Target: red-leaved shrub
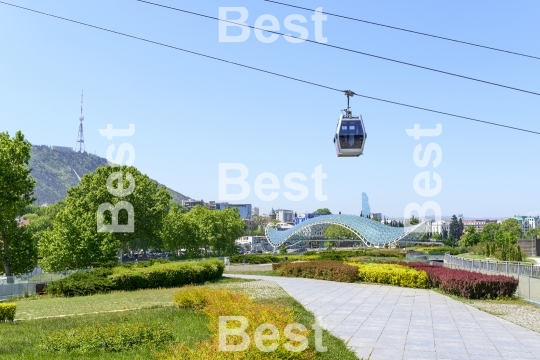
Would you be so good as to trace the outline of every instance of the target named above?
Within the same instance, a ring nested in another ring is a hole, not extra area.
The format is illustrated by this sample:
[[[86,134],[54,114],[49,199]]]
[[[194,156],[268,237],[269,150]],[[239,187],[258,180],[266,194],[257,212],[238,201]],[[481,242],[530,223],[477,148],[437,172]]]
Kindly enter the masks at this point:
[[[518,286],[518,279],[509,276],[499,275],[489,275],[465,270],[453,269],[417,262],[401,263],[401,265],[405,265],[418,270],[423,270],[427,273],[432,287],[436,287],[447,293],[471,299],[476,299],[504,297],[509,297],[514,294]]]
[[[307,262],[287,263],[282,263],[273,268],[280,276],[310,278],[317,279],[341,282],[353,282],[357,280],[358,272],[358,267],[349,265],[336,261],[311,261]]]

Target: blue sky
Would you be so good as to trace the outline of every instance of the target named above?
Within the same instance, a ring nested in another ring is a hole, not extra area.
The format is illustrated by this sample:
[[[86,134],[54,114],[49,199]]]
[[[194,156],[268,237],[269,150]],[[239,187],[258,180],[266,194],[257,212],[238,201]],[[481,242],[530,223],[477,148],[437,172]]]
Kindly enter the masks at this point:
[[[218,167],[220,163],[242,163],[250,170],[247,180],[253,188],[256,176],[267,171],[276,175],[281,183],[280,196],[271,203],[258,199],[253,190],[246,200],[267,213],[272,206],[303,212],[326,206],[334,212],[357,214],[361,211],[361,192],[369,194],[372,211],[400,218],[407,203],[436,201],[445,215],[461,213],[468,217],[493,217],[540,213],[538,146],[540,136],[507,130],[359,98],[352,99],[353,112],[363,115],[368,134],[364,155],[359,158],[337,158],[331,141],[339,114],[347,102],[343,94],[267,75],[16,9],[0,4],[0,131],[22,130],[33,144],[74,146],[77,135],[81,89],[85,92],[85,139],[87,151],[104,157],[108,146],[129,142],[136,150],[135,166],[160,182],[195,199],[218,200]],[[77,20],[334,87],[372,96],[539,131],[540,97],[395,64],[310,43],[292,44],[281,38],[270,44],[260,43],[253,34],[243,43],[219,43],[217,22],[132,1],[68,0],[19,0],[17,4]],[[392,25],[539,56],[540,4],[536,1],[503,2],[485,1],[349,1],[345,2],[290,0],[291,3]],[[328,43],[534,91],[540,92],[540,60],[523,58],[329,17],[322,27]],[[197,2],[161,0],[161,3],[217,17],[219,6],[245,7],[249,13],[247,23],[253,25],[259,16],[270,13],[281,22],[290,14],[305,15],[310,39],[315,39],[311,12],[288,8],[261,1],[211,1]],[[413,178],[422,171],[436,171],[444,182],[440,193],[432,197],[420,197],[413,188]],[[414,146],[434,142],[442,148],[442,163],[437,168],[416,166],[413,160]],[[308,198],[299,202],[286,200],[283,179],[291,171],[307,175]],[[133,137],[109,141],[97,132],[111,122],[118,129],[134,123],[137,131]],[[440,137],[416,141],[404,131],[418,124],[427,129],[442,123],[443,131]],[[317,201],[311,173],[320,164],[328,177],[322,184],[326,202]]]

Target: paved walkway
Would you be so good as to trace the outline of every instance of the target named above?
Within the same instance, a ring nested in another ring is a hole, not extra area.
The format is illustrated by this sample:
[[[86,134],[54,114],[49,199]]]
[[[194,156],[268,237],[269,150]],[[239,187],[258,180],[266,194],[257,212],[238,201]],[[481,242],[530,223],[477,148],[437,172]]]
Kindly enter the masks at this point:
[[[540,334],[521,327],[502,319],[430,290],[414,289],[377,285],[341,283],[299,278],[288,278],[225,274],[228,276],[275,281],[289,294],[315,315],[323,327],[347,342],[360,358],[375,360],[422,359],[487,359],[491,360],[510,359],[540,359]]]

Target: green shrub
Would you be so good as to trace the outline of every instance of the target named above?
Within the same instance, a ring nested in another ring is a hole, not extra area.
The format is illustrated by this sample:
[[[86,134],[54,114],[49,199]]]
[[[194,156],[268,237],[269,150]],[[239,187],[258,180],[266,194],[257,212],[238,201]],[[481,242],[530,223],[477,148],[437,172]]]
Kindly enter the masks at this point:
[[[278,273],[278,275],[290,277],[299,277],[325,280],[343,282],[354,282],[357,277],[357,269],[353,266],[344,264],[341,262],[324,260],[322,261],[299,262],[293,263],[283,263],[273,269]]]
[[[352,264],[358,267],[358,280],[365,282],[379,283],[414,288],[430,288],[430,282],[428,276],[425,271],[412,269],[406,266],[393,264]]]
[[[157,347],[165,344],[173,340],[172,332],[161,325],[150,326],[145,324],[114,323],[103,325],[96,324],[92,326],[83,326],[67,330],[55,331],[45,339],[41,346],[46,352],[69,353],[73,352],[80,353],[109,352],[118,352],[131,350],[135,347],[145,346],[146,347]]]
[[[61,280],[47,284],[46,292],[54,296],[84,296],[116,290],[133,290],[151,288],[161,288],[181,286],[188,284],[202,283],[222,277],[225,266],[221,260],[208,260],[207,261],[193,262],[171,263],[156,262],[149,266],[118,266],[113,269],[97,269],[86,272],[73,274]]]
[[[216,279],[222,276],[224,269],[224,265],[222,261],[216,260],[207,260],[209,261],[160,264],[149,267],[134,269],[116,268],[110,278],[116,290],[132,290],[148,288],[170,287],[201,283]]]
[[[46,292],[54,296],[62,296],[67,297],[92,295],[92,294],[108,292],[114,289],[114,285],[109,277],[114,271],[110,268],[101,268],[88,271],[76,273],[68,276],[60,280],[47,284],[46,288]]]
[[[245,255],[235,255],[230,257],[229,259],[231,263],[242,264],[245,258],[247,264],[258,264],[277,263],[282,262],[285,256],[280,256],[265,254],[257,255],[259,254],[249,254]]]
[[[355,262],[367,264],[372,263],[396,263],[404,260],[402,258],[394,257],[377,257],[367,256],[363,256],[361,257],[351,258],[350,260],[351,262]]]
[[[0,322],[13,321],[14,321],[16,310],[16,304],[14,303],[0,303]]]

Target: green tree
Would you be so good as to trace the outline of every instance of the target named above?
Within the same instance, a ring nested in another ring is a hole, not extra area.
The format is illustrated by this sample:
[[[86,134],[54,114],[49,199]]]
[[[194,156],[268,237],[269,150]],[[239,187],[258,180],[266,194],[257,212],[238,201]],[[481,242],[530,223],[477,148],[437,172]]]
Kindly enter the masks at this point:
[[[328,215],[332,214],[330,210],[327,208],[321,208],[314,211],[314,214],[327,215]]]
[[[410,225],[416,225],[420,223],[419,219],[417,217],[416,219],[414,215],[412,215],[412,218],[410,220]]]
[[[461,237],[463,233],[462,225],[460,225],[460,223],[456,215],[453,215],[451,219],[450,225],[449,228],[449,236],[450,236],[454,239],[455,239],[459,240]]]
[[[179,250],[183,249],[187,257],[196,257],[200,256],[200,248],[202,247],[198,238],[197,237],[198,232],[197,225],[193,220],[193,218],[184,213],[179,207],[172,207],[164,219],[161,235],[164,249],[176,252]]]
[[[481,242],[484,243],[494,242],[495,240],[495,236],[499,230],[500,228],[500,224],[494,223],[490,223],[486,225],[485,225],[482,231],[481,232]]]
[[[438,233],[433,233],[431,237],[431,239],[438,240],[442,240],[442,235]]]
[[[480,233],[476,232],[476,230],[474,226],[468,226],[466,232],[462,237],[461,240],[461,245],[467,247],[474,246],[478,244],[481,240],[481,236]]]
[[[509,218],[505,220],[504,220],[500,226],[500,231],[504,232],[508,232],[514,234],[516,239],[520,238],[524,235],[523,234],[522,228],[518,220],[517,220],[513,218]]]
[[[283,244],[282,244],[279,249],[279,254],[284,255],[288,254],[287,253],[287,249],[285,245]]]
[[[238,252],[235,242],[242,234],[246,226],[240,215],[238,208],[229,208],[221,211],[213,211],[215,225],[212,245],[212,249],[220,256],[237,254]]]
[[[532,239],[538,239],[540,236],[540,228],[531,228],[533,229],[529,229],[526,234],[526,237]]]
[[[37,207],[33,209],[33,214],[38,215],[38,217],[27,225],[26,228],[32,235],[32,236],[37,245],[41,238],[43,233],[48,230],[52,230],[53,226],[54,220],[59,211],[63,209],[65,205],[64,201],[61,201],[54,204],[45,207]]]
[[[42,266],[47,270],[59,270],[81,268],[98,265],[115,259],[115,253],[121,255],[126,243],[143,239],[148,245],[159,247],[161,240],[160,231],[171,197],[168,191],[132,166],[114,166],[97,167],[96,172],[84,175],[79,185],[69,189],[64,208],[59,212],[54,221],[52,230],[45,231],[38,246],[43,257]],[[132,213],[123,209],[118,212],[118,225],[127,227],[119,232],[112,232],[106,225],[114,225],[111,211],[107,210],[103,212],[103,225],[99,227],[98,220],[101,216],[98,210],[103,204],[109,204],[113,207],[122,201],[132,205]],[[130,216],[133,216],[133,230],[128,228]],[[123,193],[119,192],[122,188],[127,190]]]
[[[37,254],[35,245],[30,234],[26,229],[19,227],[16,217],[23,215],[24,208],[34,202],[33,193],[36,181],[30,175],[29,165],[31,145],[24,137],[19,130],[12,139],[7,132],[0,134],[0,261],[3,273],[7,276],[29,272],[37,262]]]
[[[443,228],[442,231],[442,238],[443,240],[447,239],[449,234],[448,235],[448,230],[445,228]]]

